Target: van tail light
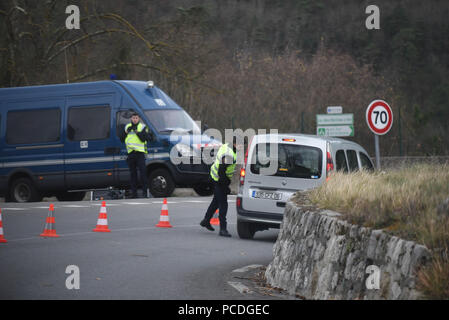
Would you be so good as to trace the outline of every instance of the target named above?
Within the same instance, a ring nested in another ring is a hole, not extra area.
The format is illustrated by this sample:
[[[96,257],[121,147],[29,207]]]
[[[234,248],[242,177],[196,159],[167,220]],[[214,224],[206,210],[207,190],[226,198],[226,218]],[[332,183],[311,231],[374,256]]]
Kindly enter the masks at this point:
[[[328,181],[330,172],[334,170],[334,167],[332,157],[330,152],[328,150],[327,152],[327,157],[326,174],[327,179]]]
[[[241,208],[242,206],[242,199],[241,197],[237,197],[236,202],[236,204],[237,208]]]
[[[246,172],[247,171],[243,168],[241,168],[240,173],[240,185],[243,185],[244,183]]]
[[[252,140],[253,139],[252,137],[247,147],[247,149],[245,153],[245,157],[244,161],[245,167],[246,168],[248,156],[248,153],[251,146]]]
[[[245,180],[246,173],[246,169],[248,157],[248,153],[251,145],[252,139],[248,145],[246,152],[245,151],[244,166],[241,168],[240,173],[240,185],[243,185]]]

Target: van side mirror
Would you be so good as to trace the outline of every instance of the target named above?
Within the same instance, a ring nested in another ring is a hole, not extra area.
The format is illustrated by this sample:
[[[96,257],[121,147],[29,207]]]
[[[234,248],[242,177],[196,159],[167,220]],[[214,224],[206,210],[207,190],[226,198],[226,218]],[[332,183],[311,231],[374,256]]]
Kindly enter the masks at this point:
[[[149,133],[149,140],[150,138],[149,142],[153,142],[156,141],[156,138],[154,133],[150,130]]]

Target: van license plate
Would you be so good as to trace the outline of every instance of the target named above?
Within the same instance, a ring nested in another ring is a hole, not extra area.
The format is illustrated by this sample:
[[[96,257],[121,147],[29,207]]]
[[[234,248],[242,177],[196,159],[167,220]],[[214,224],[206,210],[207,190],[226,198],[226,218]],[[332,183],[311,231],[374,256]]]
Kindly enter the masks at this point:
[[[258,191],[253,191],[253,198],[267,199],[274,200],[281,200],[282,195],[279,193],[272,192]]]

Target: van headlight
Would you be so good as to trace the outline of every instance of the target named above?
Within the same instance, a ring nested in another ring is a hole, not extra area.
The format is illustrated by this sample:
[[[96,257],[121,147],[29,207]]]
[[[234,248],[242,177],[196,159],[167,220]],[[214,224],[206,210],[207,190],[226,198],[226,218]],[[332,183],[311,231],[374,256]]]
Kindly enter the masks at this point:
[[[176,149],[179,153],[181,157],[194,157],[196,154],[194,150],[190,146],[183,144],[177,144],[176,147]]]

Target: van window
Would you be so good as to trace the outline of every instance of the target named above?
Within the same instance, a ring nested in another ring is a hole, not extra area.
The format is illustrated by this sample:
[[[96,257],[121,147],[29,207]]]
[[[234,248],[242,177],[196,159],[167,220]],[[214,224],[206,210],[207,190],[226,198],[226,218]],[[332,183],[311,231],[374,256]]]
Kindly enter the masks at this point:
[[[200,128],[184,110],[152,110],[148,111],[144,111],[146,116],[153,126],[159,133],[164,134],[170,134],[177,129],[180,134],[190,134],[194,132],[200,132]]]
[[[282,144],[278,144],[278,155],[272,154],[270,152],[270,143],[265,144],[260,144],[256,145],[253,153],[251,165],[251,172],[255,174],[260,174],[260,169],[270,167],[271,161],[277,161],[278,168],[274,176],[295,178],[316,179],[321,178],[322,166],[322,151],[318,148],[300,145]]]
[[[356,151],[352,150],[347,150],[347,154],[349,166],[351,172],[360,170],[359,169],[358,164],[357,155]]]
[[[371,161],[368,156],[364,153],[363,152],[359,152],[362,168],[371,171],[375,170],[374,169],[373,165]]]
[[[119,138],[124,130],[125,126],[131,122],[131,117],[133,113],[133,111],[131,110],[127,110],[125,111],[121,111],[117,112],[117,118],[116,116],[117,122],[116,133]]]
[[[60,141],[61,115],[60,109],[40,109],[37,110],[10,111],[7,115],[7,126],[6,137],[7,143],[11,145],[22,144],[48,143]]]
[[[73,141],[99,140],[108,138],[110,134],[110,107],[104,106],[99,106],[97,107],[73,107],[69,109],[68,123],[67,130],[67,135],[70,140]]]
[[[338,150],[336,153],[336,170],[339,171],[348,172],[348,170],[346,158],[344,151],[345,150]]]

